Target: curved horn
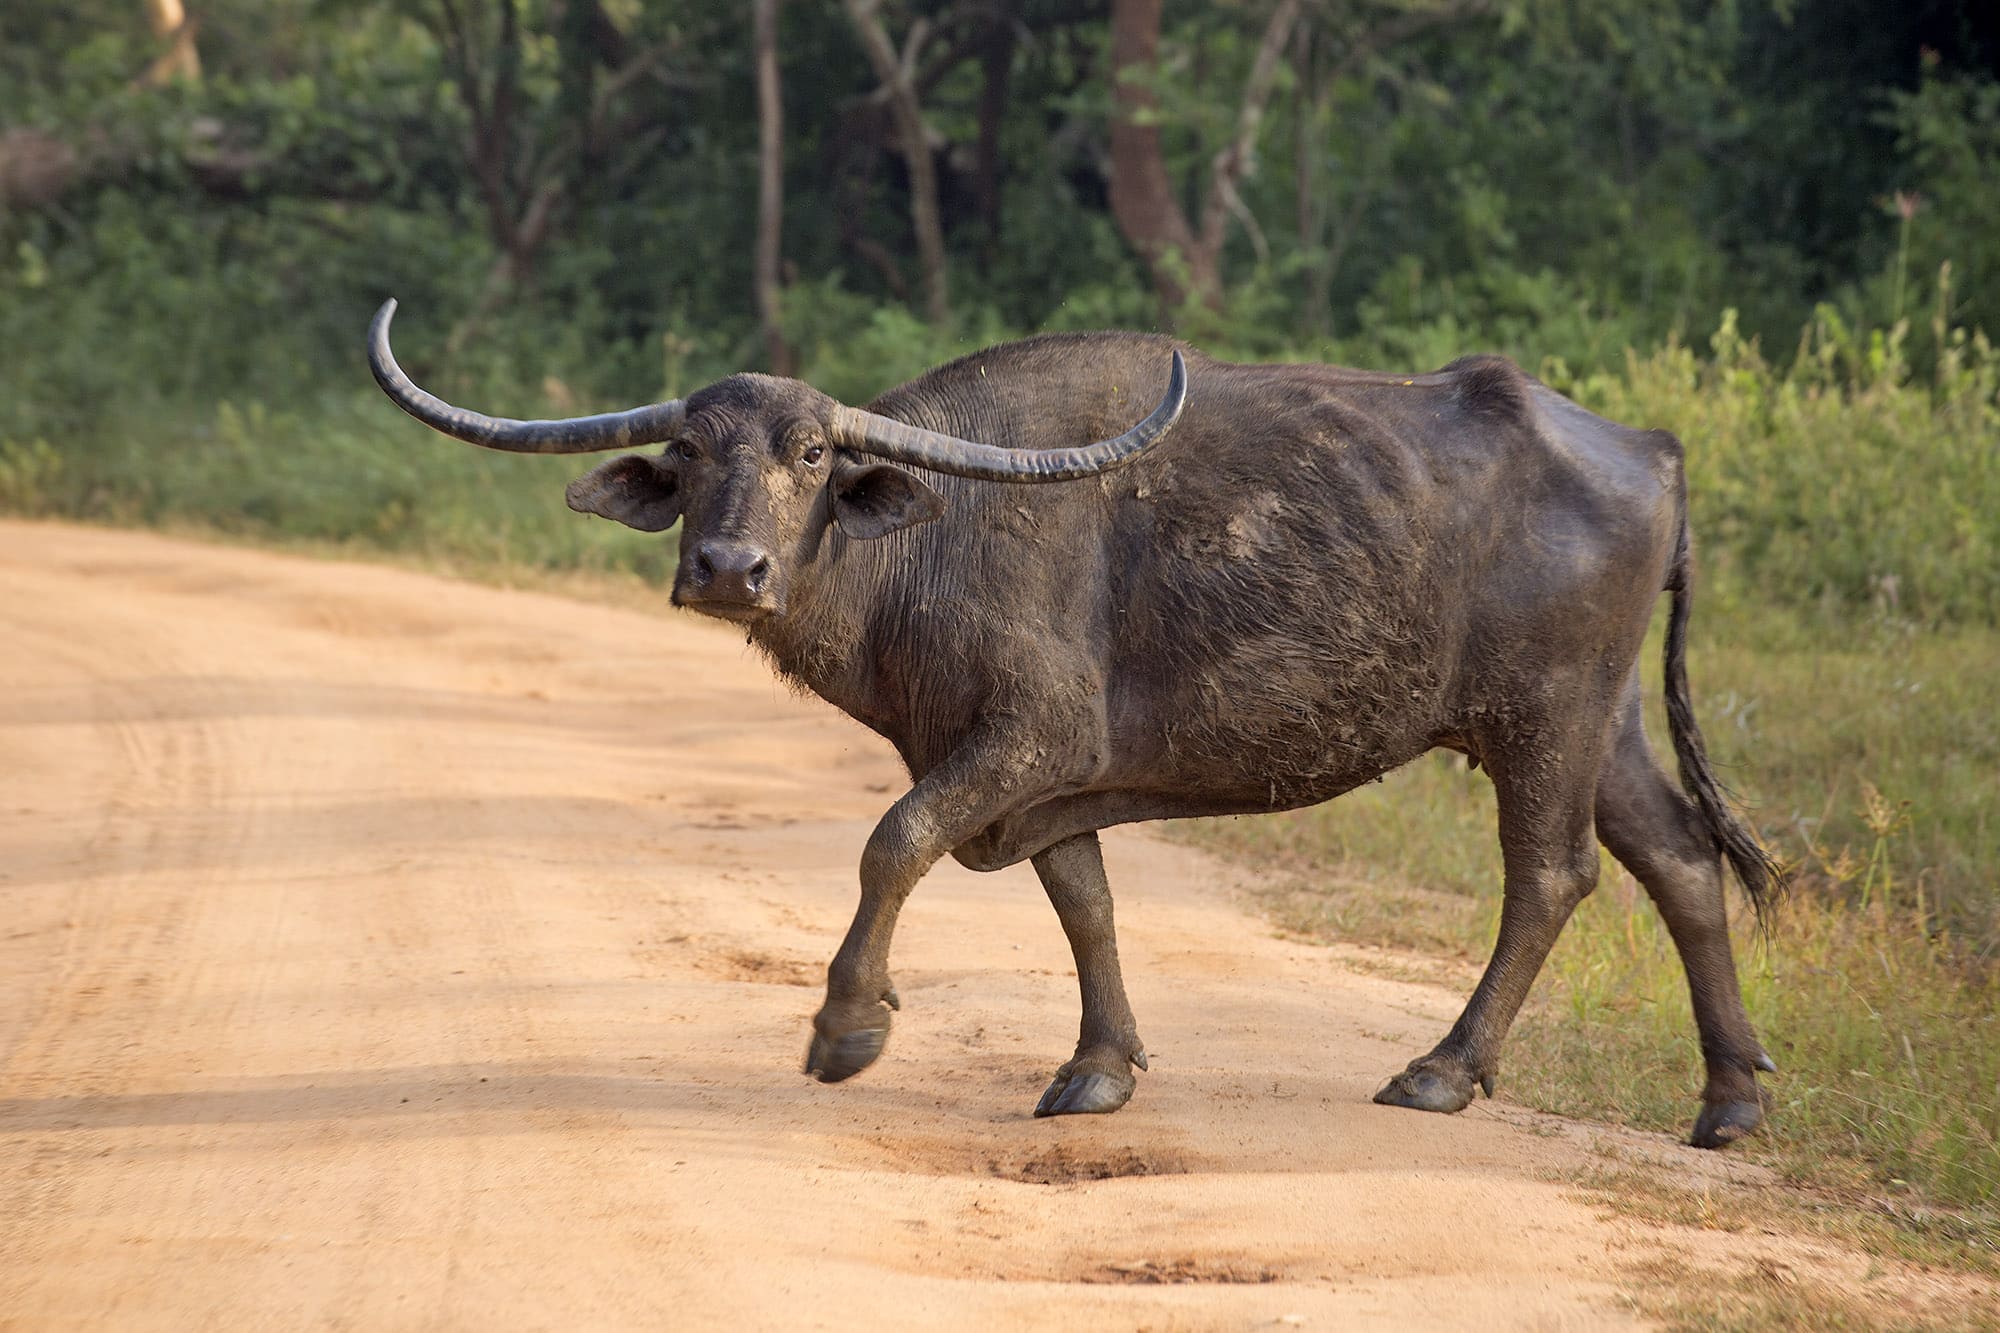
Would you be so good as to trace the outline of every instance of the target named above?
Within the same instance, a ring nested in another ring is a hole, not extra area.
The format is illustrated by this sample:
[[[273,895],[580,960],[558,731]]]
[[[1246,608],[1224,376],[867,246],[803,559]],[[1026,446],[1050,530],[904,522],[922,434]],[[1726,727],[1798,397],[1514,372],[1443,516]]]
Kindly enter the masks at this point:
[[[491,449],[522,453],[563,454],[612,450],[657,442],[668,438],[685,416],[685,401],[678,399],[621,412],[559,420],[522,420],[487,416],[452,406],[417,386],[400,368],[390,350],[389,329],[398,302],[390,298],[375,314],[369,334],[369,364],[377,382],[393,401],[411,416],[446,435]]]
[[[836,443],[873,455],[943,473],[981,480],[1013,482],[1045,482],[1071,480],[1107,471],[1130,461],[1153,444],[1176,423],[1186,402],[1187,374],[1181,351],[1174,349],[1166,392],[1157,407],[1143,420],[1120,436],[1087,445],[1056,449],[1017,450],[969,441],[857,409],[837,407],[830,427]]]

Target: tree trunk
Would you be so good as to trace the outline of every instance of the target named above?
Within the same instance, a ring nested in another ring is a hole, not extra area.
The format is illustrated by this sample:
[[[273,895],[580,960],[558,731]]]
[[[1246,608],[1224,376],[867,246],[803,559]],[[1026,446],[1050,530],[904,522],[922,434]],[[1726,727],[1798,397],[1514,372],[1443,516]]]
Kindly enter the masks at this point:
[[[476,0],[470,10],[462,10],[457,0],[440,0],[441,25],[435,29],[470,123],[471,138],[466,150],[473,181],[486,213],[489,236],[498,254],[477,312],[461,332],[498,306],[503,296],[526,285],[568,193],[569,181],[556,155],[535,152],[523,121],[520,86],[522,55],[517,10],[511,0],[498,0],[490,8]],[[497,35],[487,44],[483,16],[490,11],[497,16]]]
[[[1359,222],[1379,169],[1379,153],[1368,154],[1375,166],[1364,165],[1358,153],[1350,158],[1355,168],[1340,186],[1348,192],[1344,208],[1336,209],[1335,184],[1320,182],[1320,149],[1316,137],[1328,125],[1330,105],[1338,83],[1364,69],[1368,60],[1388,48],[1422,35],[1433,27],[1480,18],[1493,10],[1492,0],[1458,0],[1454,4],[1400,13],[1350,39],[1344,53],[1328,67],[1321,51],[1315,51],[1310,28],[1301,24],[1297,44],[1297,229],[1301,251],[1308,257],[1305,309],[1306,326],[1323,337],[1332,333],[1331,296],[1333,283]]]
[[[978,136],[976,156],[975,189],[978,210],[986,233],[982,252],[987,261],[998,247],[1000,235],[1001,134],[1008,105],[1016,34],[1013,0],[997,0],[986,18],[981,53],[983,78],[978,113]]]
[[[783,111],[777,43],[778,0],[756,0],[754,17],[756,70],[759,116],[759,211],[754,263],[755,295],[770,372],[782,376],[794,375],[796,368],[792,350],[783,335],[780,305],[780,278],[783,184]]]
[[[85,165],[77,151],[63,140],[42,130],[17,127],[0,131],[0,214],[12,208],[24,211],[53,204],[84,175]]]
[[[938,202],[937,182],[919,97],[910,72],[900,60],[878,16],[879,0],[845,0],[845,5],[876,76],[888,92],[900,151],[905,160],[910,186],[910,209],[924,281],[927,317],[933,324],[944,325],[950,321],[945,253]]]
[[[1112,0],[1112,47],[1113,110],[1110,128],[1111,175],[1110,202],[1115,221],[1151,273],[1163,307],[1170,313],[1193,296],[1212,308],[1220,303],[1219,273],[1211,267],[1203,273],[1195,270],[1198,247],[1167,171],[1156,122],[1157,100],[1146,83],[1156,71],[1162,0]]]
[[[1305,328],[1322,337],[1330,332],[1327,292],[1330,275],[1324,236],[1328,202],[1320,182],[1321,145],[1319,137],[1325,118],[1326,94],[1314,78],[1315,66],[1312,28],[1301,25],[1295,45],[1295,108],[1294,143],[1295,231],[1298,247],[1307,267],[1307,300],[1303,316]]]
[[[1263,112],[1273,89],[1278,65],[1300,13],[1301,0],[1279,0],[1268,22],[1243,93],[1234,136],[1212,159],[1197,234],[1179,204],[1165,165],[1156,119],[1157,102],[1145,82],[1156,74],[1162,0],[1112,0],[1114,111],[1111,126],[1112,177],[1111,200],[1114,219],[1150,270],[1163,304],[1170,312],[1192,297],[1211,310],[1221,306],[1221,255],[1230,214],[1249,218],[1235,188],[1249,171]]]
[[[200,82],[201,68],[195,40],[197,25],[186,13],[182,0],[143,0],[143,6],[154,35],[169,46],[167,51],[157,59],[142,77],[141,82],[153,85],[162,85],[178,80]]]

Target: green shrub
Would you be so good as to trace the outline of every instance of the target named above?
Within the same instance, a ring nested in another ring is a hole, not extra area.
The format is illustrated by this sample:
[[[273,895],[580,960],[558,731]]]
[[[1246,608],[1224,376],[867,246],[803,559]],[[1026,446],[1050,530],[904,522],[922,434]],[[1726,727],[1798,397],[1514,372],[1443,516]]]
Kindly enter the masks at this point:
[[[1672,430],[1686,446],[1692,518],[1708,585],[1742,602],[1814,608],[1840,617],[1875,613],[1919,623],[2000,623],[2000,358],[1983,334],[1947,333],[1932,382],[1915,380],[1904,354],[1907,326],[1865,335],[1849,330],[1832,310],[1823,308],[1788,368],[1775,367],[1725,319],[1707,360],[1674,343],[1648,356],[1629,355],[1623,374],[1599,373],[1563,386],[1588,406],[1626,423]]]

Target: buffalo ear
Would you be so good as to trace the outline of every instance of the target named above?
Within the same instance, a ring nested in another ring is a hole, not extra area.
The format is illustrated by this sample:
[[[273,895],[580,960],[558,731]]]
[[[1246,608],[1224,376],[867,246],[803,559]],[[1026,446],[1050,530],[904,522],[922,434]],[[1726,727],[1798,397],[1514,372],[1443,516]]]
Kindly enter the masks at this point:
[[[566,489],[566,501],[571,509],[612,519],[640,531],[657,532],[670,528],[681,517],[678,477],[650,456],[627,455],[611,460],[570,483]]]
[[[869,540],[934,520],[945,512],[946,502],[935,490],[908,472],[885,465],[867,465],[839,473],[832,482],[832,515],[842,533],[852,539]]]

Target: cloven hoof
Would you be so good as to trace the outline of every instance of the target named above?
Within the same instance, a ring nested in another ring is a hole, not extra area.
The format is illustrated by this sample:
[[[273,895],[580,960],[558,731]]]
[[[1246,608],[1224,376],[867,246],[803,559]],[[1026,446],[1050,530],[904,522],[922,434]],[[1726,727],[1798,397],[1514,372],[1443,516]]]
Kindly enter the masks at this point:
[[[1477,1082],[1456,1066],[1426,1059],[1417,1061],[1393,1078],[1372,1098],[1376,1104],[1443,1113],[1457,1113],[1472,1101],[1475,1086],[1483,1088],[1489,1098],[1493,1095],[1494,1081],[1490,1074]]]
[[[1710,1149],[1721,1148],[1754,1132],[1761,1124],[1763,1113],[1761,1105],[1748,1101],[1730,1101],[1704,1105],[1694,1125],[1689,1141],[1692,1146]]]
[[[1037,1103],[1033,1115],[1038,1118],[1075,1114],[1109,1114],[1127,1104],[1137,1087],[1133,1067],[1146,1071],[1149,1062],[1145,1051],[1134,1041],[1127,1051],[1115,1045],[1097,1045],[1080,1052],[1056,1071],[1054,1078]]]
[[[816,1031],[811,1041],[804,1067],[806,1073],[825,1083],[840,1082],[863,1070],[877,1059],[886,1045],[889,1029],[885,1026],[880,1028],[864,1028],[851,1031],[831,1039]]]

